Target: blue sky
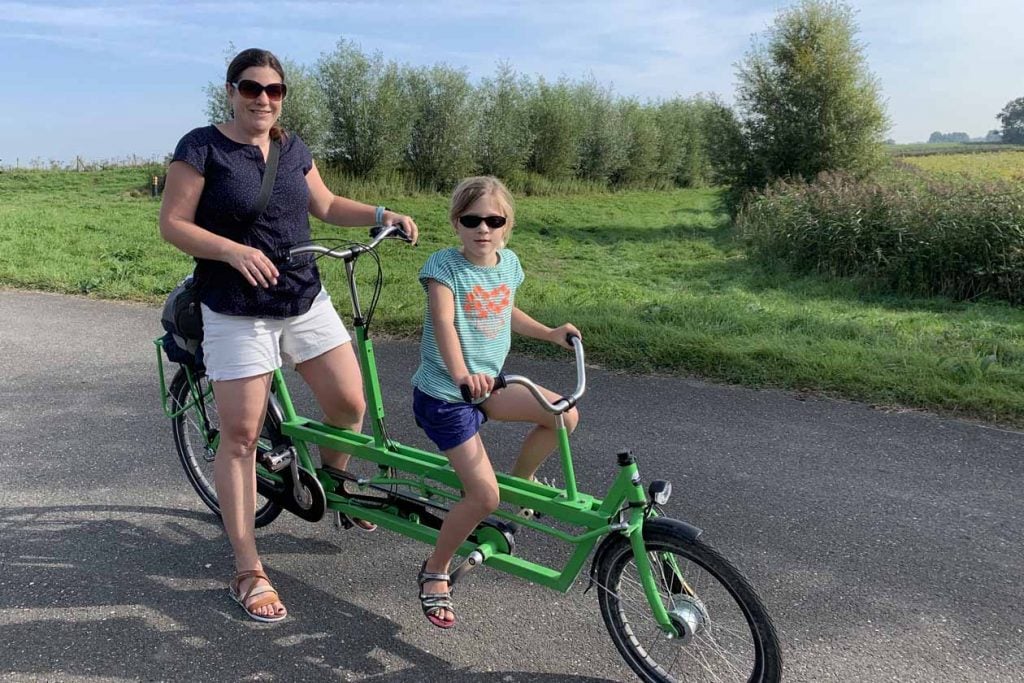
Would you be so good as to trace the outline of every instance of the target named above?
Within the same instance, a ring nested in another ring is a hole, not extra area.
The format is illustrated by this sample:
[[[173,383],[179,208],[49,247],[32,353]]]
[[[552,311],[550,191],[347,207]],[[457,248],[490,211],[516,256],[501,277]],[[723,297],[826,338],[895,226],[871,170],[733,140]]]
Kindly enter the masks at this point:
[[[620,95],[665,98],[715,92],[731,104],[735,87],[735,66],[787,2],[723,0],[523,0],[508,2],[371,0],[270,2],[126,1],[76,2],[58,1],[0,2],[0,70],[7,84],[0,114],[0,165],[28,164],[32,160],[119,159],[131,156],[163,157],[186,130],[205,123],[203,85],[223,79],[227,45],[264,47],[296,62],[312,65],[342,37],[406,64],[442,63],[465,69],[474,81],[491,74],[502,59],[524,74],[580,79],[592,75]],[[932,131],[964,131],[975,137],[999,126],[995,116],[1009,100],[1024,95],[1024,3],[1020,0],[852,0],[869,68],[879,78],[892,126],[889,135],[899,142],[925,141]]]

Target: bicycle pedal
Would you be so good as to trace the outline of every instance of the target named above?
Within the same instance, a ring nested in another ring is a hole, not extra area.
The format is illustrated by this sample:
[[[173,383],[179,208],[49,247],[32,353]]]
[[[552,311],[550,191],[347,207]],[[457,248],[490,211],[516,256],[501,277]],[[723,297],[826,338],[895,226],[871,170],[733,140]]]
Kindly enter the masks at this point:
[[[520,507],[516,515],[524,519],[532,519],[536,520],[544,517],[543,513],[538,512],[530,508]]]
[[[270,451],[259,454],[258,458],[261,465],[271,472],[278,472],[289,466],[295,457],[294,449],[288,445],[282,445]]]
[[[456,583],[469,571],[482,564],[484,560],[483,555],[478,551],[473,551],[455,570],[450,573],[449,588],[453,588]]]
[[[339,511],[335,511],[334,522],[335,529],[343,529],[345,530],[353,528],[355,524],[349,516]]]

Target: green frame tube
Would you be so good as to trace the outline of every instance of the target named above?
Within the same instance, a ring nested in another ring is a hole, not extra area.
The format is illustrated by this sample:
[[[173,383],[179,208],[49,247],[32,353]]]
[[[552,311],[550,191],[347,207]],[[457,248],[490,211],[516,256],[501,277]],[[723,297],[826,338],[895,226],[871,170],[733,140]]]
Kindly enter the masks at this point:
[[[660,597],[641,533],[647,502],[635,461],[622,466],[603,500],[578,491],[567,430],[560,415],[556,423],[561,464],[566,485],[564,490],[496,472],[501,502],[531,508],[552,519],[583,529],[576,535],[540,522],[520,518],[501,509],[494,514],[576,547],[562,568],[543,565],[502,551],[500,541],[464,542],[457,551],[461,555],[480,552],[488,566],[561,592],[567,592],[578,577],[595,545],[608,533],[622,533],[630,539],[642,585],[657,622],[666,633],[676,634]],[[460,489],[459,479],[444,456],[393,442],[387,436],[384,407],[372,343],[363,325],[357,325],[355,343],[363,377],[372,436],[335,427],[297,415],[281,370],[274,371],[271,390],[282,412],[281,432],[292,439],[301,467],[320,479],[326,491],[334,491],[334,483],[328,474],[316,469],[308,444],[323,446],[380,465],[380,475],[360,481],[370,486],[402,485],[428,498],[455,500],[459,497],[446,489]],[[433,545],[439,532],[417,520],[402,517],[395,506],[374,507],[363,505],[332,492],[326,494],[327,508],[368,521],[405,536]],[[192,407],[191,403],[172,411],[163,364],[162,341],[155,339],[163,411],[171,418]],[[388,476],[392,470],[409,476]],[[197,390],[190,373],[189,378],[193,393]],[[622,522],[624,509],[629,521]],[[275,477],[261,469],[261,475]]]

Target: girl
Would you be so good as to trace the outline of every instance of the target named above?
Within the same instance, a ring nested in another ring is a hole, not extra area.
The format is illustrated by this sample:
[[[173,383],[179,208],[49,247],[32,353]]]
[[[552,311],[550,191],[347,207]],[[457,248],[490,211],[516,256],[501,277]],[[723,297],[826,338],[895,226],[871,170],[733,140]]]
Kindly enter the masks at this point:
[[[499,504],[499,492],[495,475],[478,431],[485,420],[533,422],[511,474],[529,480],[558,444],[552,415],[543,410],[526,388],[516,384],[492,394],[495,376],[499,374],[510,347],[512,331],[570,348],[565,335],[580,332],[567,322],[554,330],[536,321],[514,305],[515,293],[525,277],[515,254],[505,247],[514,225],[514,206],[508,190],[497,178],[487,176],[464,179],[453,192],[449,217],[462,246],[432,253],[418,275],[428,297],[421,344],[421,363],[413,378],[416,422],[448,457],[461,482],[464,495],[445,518],[433,553],[424,563],[418,577],[421,607],[427,619],[440,628],[450,628],[456,623],[449,587],[448,567],[458,547]],[[565,424],[571,432],[579,420],[575,408],[564,414]],[[474,400],[468,404],[463,400],[460,385],[467,385]],[[544,389],[550,401],[556,401],[559,395]]]

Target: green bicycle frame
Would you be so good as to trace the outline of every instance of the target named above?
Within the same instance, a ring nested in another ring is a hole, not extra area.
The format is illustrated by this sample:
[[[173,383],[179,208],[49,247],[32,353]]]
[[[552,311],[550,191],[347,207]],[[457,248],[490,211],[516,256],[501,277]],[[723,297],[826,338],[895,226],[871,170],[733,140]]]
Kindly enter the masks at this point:
[[[621,533],[630,539],[639,576],[656,621],[667,634],[678,635],[661,599],[643,539],[642,526],[650,510],[635,460],[620,462],[620,470],[603,500],[578,491],[566,425],[561,414],[555,416],[558,445],[565,486],[564,490],[496,472],[501,501],[534,510],[555,520],[582,529],[577,535],[500,509],[494,514],[555,538],[575,548],[562,568],[549,567],[505,552],[508,544],[497,530],[480,527],[475,542],[467,540],[457,549],[460,556],[478,552],[488,566],[564,593],[571,587],[597,543],[609,533]],[[281,432],[292,440],[299,466],[320,480],[325,492],[327,508],[355,518],[363,519],[400,534],[433,545],[437,542],[438,531],[420,521],[415,514],[401,515],[395,504],[382,497],[380,505],[367,505],[335,492],[338,482],[325,471],[317,469],[307,445],[314,444],[378,464],[378,475],[358,480],[357,488],[402,486],[419,496],[425,505],[436,505],[435,501],[458,501],[461,483],[444,456],[403,445],[388,438],[385,423],[385,413],[373,349],[359,309],[350,262],[346,263],[355,311],[355,345],[362,371],[372,431],[370,435],[333,427],[297,414],[281,370],[273,372],[271,396],[281,415]],[[164,412],[171,418],[193,406],[169,407],[160,341],[156,342]],[[203,405],[197,378],[191,372],[187,374],[193,402]],[[257,466],[261,477],[279,479],[277,475]]]
[[[641,530],[648,503],[635,461],[623,466],[603,500],[578,491],[567,430],[561,415],[556,417],[559,450],[565,484],[565,491],[502,473],[496,473],[501,501],[536,510],[551,518],[584,529],[577,535],[500,510],[494,516],[507,518],[576,547],[562,569],[553,568],[498,550],[500,544],[489,540],[477,545],[467,541],[458,550],[462,556],[478,550],[488,566],[562,592],[569,590],[598,541],[609,533],[619,532],[631,538],[639,574],[658,623],[670,633],[675,633],[657,590],[655,578],[644,547]],[[318,475],[326,491],[333,491],[336,483],[327,473],[316,470],[306,444],[315,444],[378,464],[382,474],[362,481],[368,486],[402,485],[428,499],[458,500],[459,479],[444,456],[396,443],[386,437],[385,414],[372,344],[363,326],[356,326],[356,346],[366,388],[368,413],[372,424],[372,436],[335,428],[296,414],[281,371],[275,371],[272,386],[282,411],[282,434],[292,438],[302,467]],[[372,522],[408,537],[431,544],[436,543],[438,531],[415,520],[403,518],[386,507],[380,509],[352,502],[343,495],[327,492],[327,508]],[[403,476],[387,476],[393,470]]]

